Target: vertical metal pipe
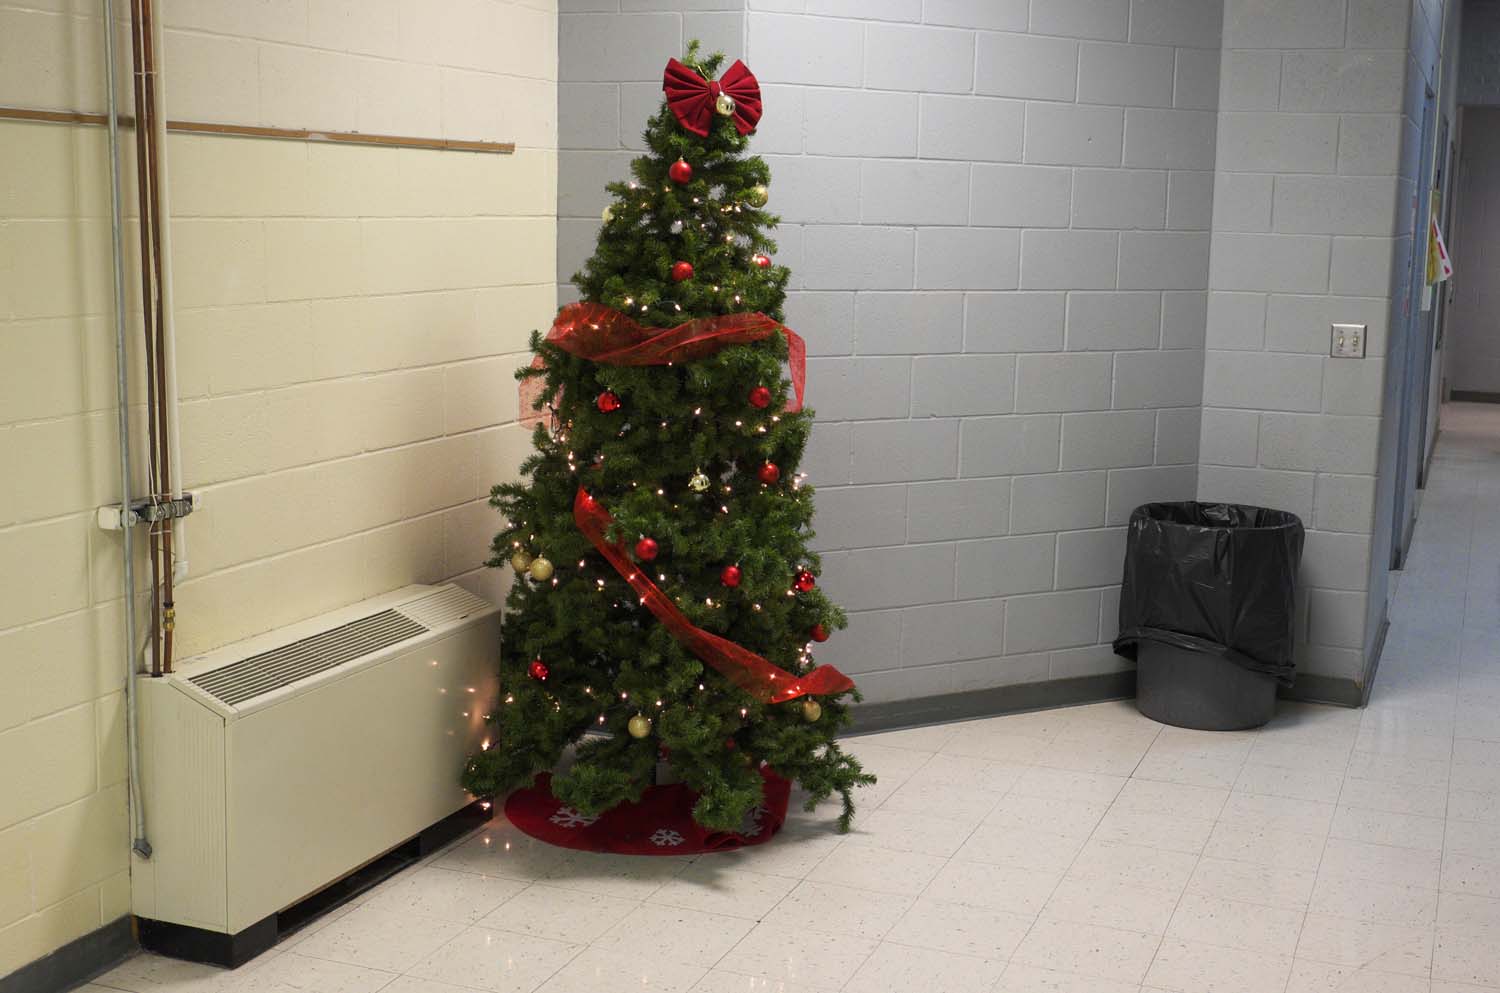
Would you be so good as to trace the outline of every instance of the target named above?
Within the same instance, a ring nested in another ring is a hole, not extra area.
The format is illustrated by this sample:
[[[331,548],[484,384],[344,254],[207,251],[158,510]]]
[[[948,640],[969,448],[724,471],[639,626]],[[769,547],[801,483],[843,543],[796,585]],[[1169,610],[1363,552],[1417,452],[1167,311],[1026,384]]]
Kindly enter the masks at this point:
[[[126,720],[129,804],[131,810],[133,849],[147,858],[152,850],[146,837],[145,815],[140,790],[137,708],[137,635],[135,621],[135,597],[133,527],[128,518],[132,504],[131,481],[131,455],[123,230],[123,211],[119,157],[120,151],[113,0],[102,0],[108,113],[112,238],[118,442],[121,500],[126,687]]]

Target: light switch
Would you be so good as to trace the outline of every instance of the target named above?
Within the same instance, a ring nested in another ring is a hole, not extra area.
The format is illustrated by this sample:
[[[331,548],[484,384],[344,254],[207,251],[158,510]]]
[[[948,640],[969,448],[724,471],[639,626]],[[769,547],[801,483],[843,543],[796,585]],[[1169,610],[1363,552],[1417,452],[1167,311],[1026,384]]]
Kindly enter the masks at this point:
[[[1365,355],[1367,324],[1331,324],[1331,356],[1335,358],[1363,358]]]

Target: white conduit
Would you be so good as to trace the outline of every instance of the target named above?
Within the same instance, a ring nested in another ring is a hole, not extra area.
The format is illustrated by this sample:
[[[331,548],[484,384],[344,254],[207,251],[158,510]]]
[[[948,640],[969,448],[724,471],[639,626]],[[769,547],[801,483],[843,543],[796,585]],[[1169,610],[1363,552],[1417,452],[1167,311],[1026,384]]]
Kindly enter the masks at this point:
[[[102,0],[109,135],[117,405],[118,409],[118,439],[122,521],[126,521],[132,505],[128,361],[126,345],[126,299],[122,237],[123,223],[120,170],[119,121],[116,95],[117,91],[113,0]],[[137,636],[135,618],[133,527],[126,522],[122,527],[124,561],[123,576],[126,683],[126,720],[129,804],[132,829],[132,849],[148,859],[152,850],[146,837],[145,816],[140,790],[137,708]]]

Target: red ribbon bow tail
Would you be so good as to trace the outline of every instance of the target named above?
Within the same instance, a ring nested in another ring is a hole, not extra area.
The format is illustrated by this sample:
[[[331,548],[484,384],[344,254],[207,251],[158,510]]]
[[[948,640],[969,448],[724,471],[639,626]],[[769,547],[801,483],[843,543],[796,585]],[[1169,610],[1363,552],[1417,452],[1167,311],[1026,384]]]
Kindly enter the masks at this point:
[[[687,130],[701,137],[707,137],[712,117],[714,100],[708,81],[701,75],[675,58],[670,58],[664,73],[663,88],[669,108],[682,126]]]
[[[748,134],[755,129],[763,113],[762,99],[758,81],[741,60],[737,60],[719,79],[720,88],[735,100],[734,123],[740,134]]]

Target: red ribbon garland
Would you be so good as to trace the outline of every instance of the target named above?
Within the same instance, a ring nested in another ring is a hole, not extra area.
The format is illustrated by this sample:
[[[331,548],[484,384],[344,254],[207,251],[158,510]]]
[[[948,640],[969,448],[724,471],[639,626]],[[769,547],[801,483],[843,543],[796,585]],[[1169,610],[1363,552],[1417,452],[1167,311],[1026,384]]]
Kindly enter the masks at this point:
[[[701,137],[708,137],[717,99],[721,92],[729,95],[735,102],[733,118],[736,129],[743,135],[752,132],[762,115],[762,100],[758,82],[742,61],[737,60],[718,80],[711,81],[673,57],[664,70],[663,87],[668,105],[683,128]]]
[[[810,695],[834,695],[854,689],[853,681],[832,666],[820,666],[803,676],[793,674],[735,643],[695,626],[628,556],[622,542],[609,542],[604,534],[613,519],[604,506],[581,487],[575,497],[574,516],[577,527],[630,585],[647,608],[686,648],[741,689],[763,703],[779,703]]]

